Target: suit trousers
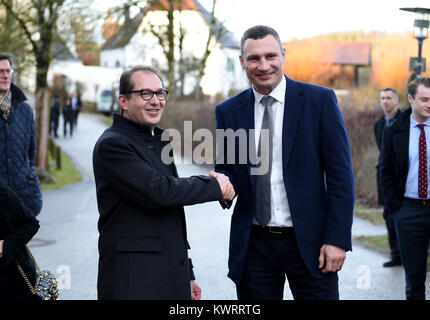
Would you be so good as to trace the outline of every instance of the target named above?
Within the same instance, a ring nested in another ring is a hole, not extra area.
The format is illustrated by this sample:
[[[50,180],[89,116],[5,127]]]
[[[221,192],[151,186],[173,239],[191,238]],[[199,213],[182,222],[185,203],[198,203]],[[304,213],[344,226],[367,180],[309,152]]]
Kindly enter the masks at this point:
[[[383,213],[383,217],[385,221],[387,230],[387,235],[390,248],[390,255],[392,260],[396,260],[400,259],[400,252],[397,241],[396,229],[395,228],[394,218],[392,214],[388,213],[388,210],[384,207]]]
[[[430,235],[430,205],[424,206],[420,204],[412,203],[407,200],[403,200],[400,209],[394,213],[394,218],[401,258],[405,270],[406,286],[406,299],[411,300],[425,300],[425,284],[427,269],[427,260]]]
[[[285,280],[287,276],[291,291],[295,300],[339,300],[338,283],[338,277],[337,273],[330,273],[326,275],[321,279],[314,278],[308,271],[300,254],[294,233],[282,234],[271,233],[265,229],[254,226],[251,232],[250,241],[242,277],[237,287],[237,292],[238,300],[282,300],[283,296]]]

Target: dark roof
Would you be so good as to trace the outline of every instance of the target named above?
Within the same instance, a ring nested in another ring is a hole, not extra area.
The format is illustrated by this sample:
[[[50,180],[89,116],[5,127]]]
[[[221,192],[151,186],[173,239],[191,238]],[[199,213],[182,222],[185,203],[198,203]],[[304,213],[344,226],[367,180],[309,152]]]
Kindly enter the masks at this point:
[[[102,46],[101,50],[110,49],[121,48],[128,44],[131,39],[137,31],[141,23],[146,11],[145,9],[142,9],[136,16],[127,23],[126,23]]]
[[[53,59],[62,61],[71,60],[80,60],[74,56],[73,55],[65,43],[62,39],[58,39],[58,40],[53,41],[51,45],[51,55]]]
[[[349,65],[366,66],[370,64],[370,43],[366,42],[329,42],[322,46],[321,51],[320,61],[327,63],[345,65]]]
[[[120,48],[126,46],[138,29],[147,11],[152,10],[160,10],[156,7],[149,7],[144,9],[126,24],[118,31],[102,46],[102,50]],[[217,40],[223,48],[233,48],[238,49],[240,46],[238,42],[230,31],[228,31],[215,17],[214,29],[215,27],[214,33],[216,36]],[[207,11],[197,0],[184,0],[182,10],[196,10],[200,13],[207,24],[211,26],[211,12]]]

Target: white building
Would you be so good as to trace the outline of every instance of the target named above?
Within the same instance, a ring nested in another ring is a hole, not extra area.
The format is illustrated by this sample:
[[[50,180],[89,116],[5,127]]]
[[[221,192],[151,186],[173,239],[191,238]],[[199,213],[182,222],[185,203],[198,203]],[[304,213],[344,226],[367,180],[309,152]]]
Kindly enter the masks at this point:
[[[161,26],[167,25],[167,16],[165,11],[152,7],[147,7],[131,19],[126,19],[124,26],[103,45],[100,58],[100,66],[111,68],[127,68],[138,64],[151,65],[161,70],[167,70],[167,60],[157,39],[150,31],[150,25],[156,30]],[[214,39],[215,44],[206,64],[205,74],[200,83],[204,94],[212,96],[222,94],[225,98],[233,92],[243,90],[249,86],[247,78],[239,63],[240,48],[239,43],[228,30],[222,29],[222,32],[214,32],[219,35]],[[194,58],[201,58],[204,53],[211,23],[211,14],[196,0],[182,0],[182,11],[174,10],[175,24],[175,37],[179,35],[180,26],[185,32],[183,47],[184,57],[188,57],[190,62]],[[184,85],[184,94],[189,94],[194,91],[197,79],[195,70],[186,73]],[[216,20],[213,27],[217,30],[224,27]],[[179,49],[176,48],[175,56],[179,58]],[[166,6],[168,1],[160,1],[164,2]]]

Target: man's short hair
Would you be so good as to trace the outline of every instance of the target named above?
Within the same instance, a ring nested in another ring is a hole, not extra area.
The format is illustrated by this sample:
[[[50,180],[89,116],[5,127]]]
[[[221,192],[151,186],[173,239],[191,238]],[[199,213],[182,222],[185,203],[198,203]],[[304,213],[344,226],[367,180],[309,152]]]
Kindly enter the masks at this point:
[[[255,40],[264,38],[268,35],[272,35],[277,41],[280,47],[280,51],[282,52],[282,43],[278,34],[273,28],[267,26],[261,25],[257,25],[246,30],[241,39],[240,48],[241,53],[242,57],[244,53],[243,51],[244,45],[246,40],[251,39]]]
[[[2,52],[0,52],[0,60],[8,60],[11,66],[12,66],[13,56],[10,54]]]
[[[422,84],[423,85],[428,88],[430,88],[430,78],[428,77],[422,77],[418,78],[409,83],[408,88],[408,94],[412,96],[412,98],[415,98],[416,93],[418,86]]]
[[[134,90],[133,89],[135,85],[134,81],[132,80],[132,76],[135,72],[142,71],[153,73],[155,75],[162,81],[161,73],[155,68],[150,66],[138,65],[130,69],[123,72],[120,78],[119,91],[120,94],[125,95],[128,100],[130,98],[130,94],[127,93],[132,90]]]
[[[391,87],[386,87],[382,89],[381,92],[381,93],[384,92],[391,91],[396,97],[397,99],[398,97],[398,95],[395,89]]]

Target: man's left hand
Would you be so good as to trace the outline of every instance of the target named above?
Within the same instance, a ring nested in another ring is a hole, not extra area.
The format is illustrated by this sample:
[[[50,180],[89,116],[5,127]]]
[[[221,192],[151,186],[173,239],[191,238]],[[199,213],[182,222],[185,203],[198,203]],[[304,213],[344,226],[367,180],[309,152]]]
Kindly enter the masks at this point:
[[[327,244],[323,244],[320,250],[320,255],[318,260],[319,262],[319,267],[323,273],[334,272],[339,271],[342,267],[346,256],[345,249],[334,245]]]
[[[191,296],[192,300],[200,300],[201,298],[201,289],[194,280],[191,280],[190,284],[191,286]]]

